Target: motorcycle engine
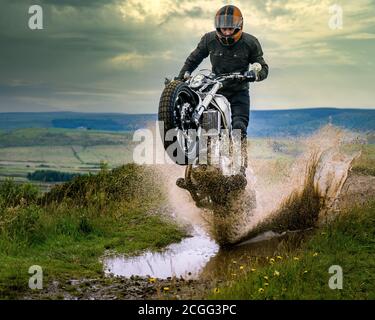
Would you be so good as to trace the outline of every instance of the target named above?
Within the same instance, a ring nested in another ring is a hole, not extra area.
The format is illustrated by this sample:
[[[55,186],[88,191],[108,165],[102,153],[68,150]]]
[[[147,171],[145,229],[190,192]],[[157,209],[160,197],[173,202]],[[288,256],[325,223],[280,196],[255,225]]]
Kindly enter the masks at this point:
[[[216,110],[208,110],[203,112],[202,116],[202,120],[201,127],[205,131],[204,135],[209,136],[215,136],[219,135],[221,126],[221,118],[220,113]]]

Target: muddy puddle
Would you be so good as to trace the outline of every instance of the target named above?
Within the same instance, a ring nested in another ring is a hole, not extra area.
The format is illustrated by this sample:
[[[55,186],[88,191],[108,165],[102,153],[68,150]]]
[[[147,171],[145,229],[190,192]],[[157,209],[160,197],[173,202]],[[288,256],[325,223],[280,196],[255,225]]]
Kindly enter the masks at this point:
[[[164,279],[171,277],[182,277],[186,279],[196,279],[209,260],[217,254],[219,250],[219,246],[201,228],[195,228],[192,237],[185,238],[181,242],[172,244],[167,247],[161,252],[157,252],[147,251],[141,255],[133,257],[116,256],[107,258],[103,261],[105,273],[117,276],[122,276],[129,277],[133,275],[142,276],[147,276]]]
[[[228,248],[220,248],[209,236],[203,229],[196,228],[192,237],[186,238],[179,243],[169,245],[166,249],[161,252],[154,252],[148,251],[138,256],[133,257],[117,256],[105,258],[103,262],[105,274],[109,276],[120,276],[129,277],[134,276],[153,277],[161,279],[166,279],[170,277],[174,277],[188,279],[222,279],[228,277],[228,273],[235,275],[236,269],[241,270],[246,266],[264,261],[271,257],[282,248],[288,248],[292,249],[300,245],[301,241],[305,238],[308,232],[286,232],[282,234],[275,233],[271,231],[264,233],[252,239]]]

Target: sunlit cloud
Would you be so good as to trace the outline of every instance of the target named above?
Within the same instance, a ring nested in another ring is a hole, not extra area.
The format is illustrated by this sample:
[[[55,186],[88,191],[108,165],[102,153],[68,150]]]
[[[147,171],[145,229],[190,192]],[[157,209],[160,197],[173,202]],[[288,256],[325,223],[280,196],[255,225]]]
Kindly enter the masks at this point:
[[[169,50],[162,52],[155,52],[148,54],[141,54],[136,52],[132,52],[118,55],[110,59],[109,58],[109,62],[112,66],[116,68],[120,67],[133,69],[137,69],[142,68],[148,65],[152,65],[154,63],[159,60],[168,61],[173,61],[177,62],[173,55],[173,52]]]

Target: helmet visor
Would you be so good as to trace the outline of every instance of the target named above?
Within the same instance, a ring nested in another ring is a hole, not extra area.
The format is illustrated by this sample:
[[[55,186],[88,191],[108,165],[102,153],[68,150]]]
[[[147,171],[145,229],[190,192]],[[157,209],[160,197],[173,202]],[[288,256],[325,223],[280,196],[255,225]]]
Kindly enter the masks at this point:
[[[241,28],[241,21],[237,18],[231,15],[223,16],[222,15],[215,18],[215,27],[218,28],[230,28],[237,29]]]

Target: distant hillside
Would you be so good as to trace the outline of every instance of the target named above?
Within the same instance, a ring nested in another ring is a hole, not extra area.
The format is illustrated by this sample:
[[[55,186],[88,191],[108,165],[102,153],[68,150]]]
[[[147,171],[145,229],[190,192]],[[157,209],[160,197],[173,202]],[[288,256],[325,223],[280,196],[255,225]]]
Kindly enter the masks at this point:
[[[77,145],[85,147],[103,145],[129,145],[132,141],[132,132],[108,132],[89,130],[91,131],[48,128],[21,128],[19,129],[14,129],[4,132],[0,132],[0,147],[40,146],[73,146]]]
[[[149,114],[126,114],[104,113],[87,113],[65,112],[50,112],[20,113],[0,113],[0,129],[38,128],[53,128],[98,130],[113,131],[132,131],[146,127],[148,122],[155,121],[157,115]]]
[[[331,123],[336,126],[355,131],[366,132],[375,130],[375,109],[371,110],[359,109],[346,109],[324,108],[316,108],[314,109],[286,110],[262,111],[255,111],[251,112],[249,129],[248,131],[251,136],[292,136],[308,134],[312,133],[320,127],[329,123]]]
[[[250,136],[292,136],[309,134],[324,125],[330,122],[334,125],[356,131],[366,132],[375,130],[375,110],[355,109],[315,108],[311,109],[287,110],[251,111],[249,129],[248,131]],[[104,113],[85,113],[63,112],[44,112],[40,113],[0,113],[0,130],[9,130],[23,128],[59,128],[85,130],[126,131],[133,131],[138,129],[147,127],[150,122],[157,120],[157,114],[126,114]]]

